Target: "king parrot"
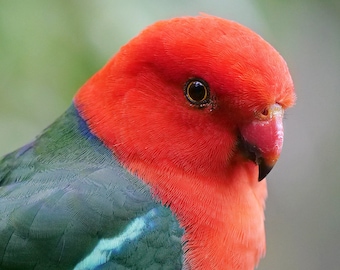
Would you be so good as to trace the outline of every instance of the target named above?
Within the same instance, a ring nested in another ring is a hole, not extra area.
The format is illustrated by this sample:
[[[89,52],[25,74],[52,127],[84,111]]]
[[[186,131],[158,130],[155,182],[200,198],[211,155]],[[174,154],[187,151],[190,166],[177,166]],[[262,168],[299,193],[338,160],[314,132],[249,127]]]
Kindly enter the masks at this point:
[[[293,83],[285,61],[276,50],[253,31],[235,22],[208,15],[182,17],[158,22],[148,27],[128,43],[98,72],[81,87],[68,110],[32,142],[0,159],[0,269],[178,269],[254,269],[265,252],[264,208],[267,191],[265,178],[279,157],[283,141],[283,111],[293,105],[295,98]]]

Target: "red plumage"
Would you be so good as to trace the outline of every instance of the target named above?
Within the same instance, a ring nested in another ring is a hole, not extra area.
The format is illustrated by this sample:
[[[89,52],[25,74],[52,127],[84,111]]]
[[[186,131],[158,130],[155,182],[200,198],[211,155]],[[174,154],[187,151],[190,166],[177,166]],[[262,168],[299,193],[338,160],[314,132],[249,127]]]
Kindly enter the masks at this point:
[[[285,109],[293,105],[295,99],[293,83],[286,64],[278,52],[259,36],[240,24],[211,16],[177,18],[159,22],[149,27],[126,45],[95,75],[80,89],[75,99],[76,105],[94,133],[111,149],[126,168],[151,186],[156,198],[169,205],[186,231],[184,239],[188,243],[183,247],[189,251],[184,255],[190,269],[253,269],[265,252],[264,205],[267,193],[265,181],[258,182],[258,165],[247,158],[239,147],[243,129],[255,121],[271,121],[272,115],[267,116],[268,108],[276,104]],[[198,78],[208,84],[211,98],[208,103],[201,107],[191,104],[186,98],[183,90],[189,78]],[[272,133],[268,139],[258,140],[266,142],[275,140]],[[266,119],[259,119],[259,114]]]

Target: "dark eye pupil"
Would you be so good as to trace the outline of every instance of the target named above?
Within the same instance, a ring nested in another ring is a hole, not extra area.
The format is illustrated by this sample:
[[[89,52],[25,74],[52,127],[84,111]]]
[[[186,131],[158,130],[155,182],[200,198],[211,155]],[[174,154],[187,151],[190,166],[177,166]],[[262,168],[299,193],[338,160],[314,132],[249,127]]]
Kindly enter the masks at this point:
[[[188,94],[190,98],[194,101],[199,102],[205,99],[207,95],[206,87],[200,82],[198,81],[194,81],[190,83],[188,90]]]
[[[210,93],[208,84],[203,80],[198,78],[190,78],[186,83],[184,86],[184,93],[187,99],[191,104],[199,106],[201,108],[203,107],[210,102]]]

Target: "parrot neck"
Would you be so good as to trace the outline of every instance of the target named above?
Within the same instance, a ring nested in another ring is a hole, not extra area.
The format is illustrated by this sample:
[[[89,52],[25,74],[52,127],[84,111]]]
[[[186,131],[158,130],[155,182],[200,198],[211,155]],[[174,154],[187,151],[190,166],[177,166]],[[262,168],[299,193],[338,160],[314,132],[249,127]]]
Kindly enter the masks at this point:
[[[161,200],[163,204],[170,205],[170,209],[174,212],[185,231],[183,239],[186,264],[187,269],[254,269],[265,252],[264,205],[267,192],[265,180],[261,182],[257,182],[257,167],[251,163],[244,163],[239,166],[233,166],[234,170],[226,174],[216,175],[203,179],[194,178],[184,175],[182,171],[168,175],[154,171],[141,176],[153,187],[154,193]],[[129,164],[136,169],[138,164]],[[176,178],[174,175],[181,176]]]

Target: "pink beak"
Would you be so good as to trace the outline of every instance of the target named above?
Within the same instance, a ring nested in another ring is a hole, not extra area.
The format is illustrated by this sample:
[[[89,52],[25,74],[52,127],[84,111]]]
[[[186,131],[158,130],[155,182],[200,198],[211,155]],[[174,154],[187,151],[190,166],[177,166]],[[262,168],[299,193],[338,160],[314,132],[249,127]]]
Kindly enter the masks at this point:
[[[242,139],[241,137],[243,147],[249,159],[255,162],[259,167],[259,181],[265,178],[274,166],[280,155],[282,149],[284,133],[282,120],[284,111],[282,107],[278,104],[274,104],[269,107],[263,112],[257,115],[255,120],[241,127],[240,131]]]

